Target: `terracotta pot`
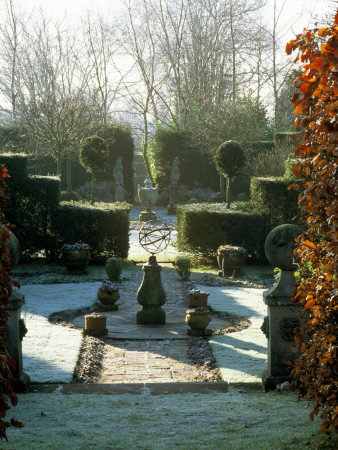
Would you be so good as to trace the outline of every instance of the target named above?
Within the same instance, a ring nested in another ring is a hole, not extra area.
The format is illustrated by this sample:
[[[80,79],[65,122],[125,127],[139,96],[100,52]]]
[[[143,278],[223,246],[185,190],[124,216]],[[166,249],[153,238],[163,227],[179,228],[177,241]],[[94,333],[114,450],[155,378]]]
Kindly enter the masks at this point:
[[[113,291],[111,294],[108,293],[99,289],[97,294],[97,298],[99,299],[102,304],[107,305],[111,305],[115,304],[120,297],[120,294],[118,290]]]
[[[189,306],[191,307],[195,307],[206,306],[207,304],[209,293],[202,293],[198,296],[191,294],[188,295],[189,302]]]
[[[195,310],[188,310],[186,316],[185,321],[189,326],[191,329],[198,330],[204,330],[210,322],[211,321],[211,317],[208,310],[201,311]]]

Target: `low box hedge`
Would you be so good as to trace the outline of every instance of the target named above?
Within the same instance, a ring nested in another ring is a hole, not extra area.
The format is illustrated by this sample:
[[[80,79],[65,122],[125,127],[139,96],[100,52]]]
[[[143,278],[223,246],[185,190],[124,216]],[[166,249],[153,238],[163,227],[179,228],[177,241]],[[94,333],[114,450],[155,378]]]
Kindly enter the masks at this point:
[[[53,257],[58,258],[62,244],[72,244],[80,242],[89,244],[92,249],[91,255],[92,261],[99,262],[103,262],[108,256],[117,256],[123,258],[128,257],[129,243],[129,214],[131,205],[127,203],[96,203],[92,205],[88,203],[74,202],[61,202],[59,207],[53,210],[51,226],[51,233],[54,238],[54,242]]]
[[[197,204],[181,205],[177,207],[177,244],[180,251],[192,251],[201,253],[205,255],[215,254],[217,248],[221,245],[229,245],[242,246],[248,251],[248,255],[251,260],[257,262],[266,262],[264,247],[265,240],[268,233],[267,226],[267,218],[264,214],[260,214],[255,212],[246,212],[238,211],[226,208],[225,204]]]

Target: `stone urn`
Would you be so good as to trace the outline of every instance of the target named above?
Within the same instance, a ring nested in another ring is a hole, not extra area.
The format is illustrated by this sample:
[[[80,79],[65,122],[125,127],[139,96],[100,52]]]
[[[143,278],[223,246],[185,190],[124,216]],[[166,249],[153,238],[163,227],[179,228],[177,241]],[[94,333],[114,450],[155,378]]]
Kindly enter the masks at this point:
[[[145,186],[141,188],[138,184],[138,195],[141,205],[146,209],[140,213],[139,218],[140,221],[145,221],[156,220],[156,214],[152,210],[152,206],[154,206],[157,200],[158,192],[158,185],[153,189],[151,180],[148,178],[144,181]]]
[[[86,244],[79,244],[65,244],[61,249],[62,260],[66,266],[68,272],[74,272],[85,273],[85,272],[90,260],[90,252],[91,248]]]
[[[99,314],[95,312],[92,313],[87,315],[85,315],[85,325],[84,334],[89,334],[95,336],[107,335],[108,331],[106,327],[106,323],[107,317],[101,314]]]
[[[219,247],[216,254],[219,267],[221,269],[219,273],[220,276],[225,276],[226,273],[232,271],[236,269],[241,269],[245,264],[245,259],[247,254],[247,250],[242,247],[228,245],[224,245]]]
[[[189,292],[188,297],[189,303],[189,307],[203,307],[207,306],[207,304],[209,293],[204,292],[196,289],[193,289]]]
[[[212,330],[206,330],[206,326],[207,327],[211,320],[210,312],[208,308],[204,307],[198,307],[194,308],[191,308],[186,311],[186,316],[185,321],[190,328],[187,332],[188,334],[196,336],[210,335]]]
[[[101,309],[108,310],[116,310],[118,309],[118,305],[114,305],[120,297],[120,295],[119,291],[114,284],[108,281],[104,281],[101,286],[98,290],[97,295],[98,300],[100,301],[100,305]]]

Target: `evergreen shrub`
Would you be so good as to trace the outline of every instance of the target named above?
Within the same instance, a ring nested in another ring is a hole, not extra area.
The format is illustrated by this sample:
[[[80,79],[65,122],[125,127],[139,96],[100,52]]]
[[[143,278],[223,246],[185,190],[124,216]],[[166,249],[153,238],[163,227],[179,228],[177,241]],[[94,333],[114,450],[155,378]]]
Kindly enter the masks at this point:
[[[278,177],[263,178],[261,177],[253,177],[251,180],[251,199],[257,211],[260,211],[267,214],[270,218],[271,226],[276,226],[285,223],[297,223],[300,219],[300,210],[298,206],[298,196],[297,192],[288,190],[290,182],[284,178]]]
[[[27,179],[27,175],[28,155],[21,153],[0,153],[0,163],[4,165],[6,168],[11,179],[7,179],[7,184],[13,182],[22,182]]]
[[[24,260],[43,250],[46,252],[46,256],[49,257],[53,243],[53,238],[50,233],[50,224],[52,212],[59,204],[60,196],[60,181],[58,177],[35,177],[27,177],[27,178],[18,183],[13,180],[9,181],[9,190],[10,198],[6,210],[6,216],[8,221],[14,225],[13,232],[19,240]]]
[[[219,178],[213,162],[208,156],[202,153],[200,148],[195,143],[192,135],[189,131],[172,128],[166,128],[158,127],[149,153],[154,179],[159,185],[161,190],[170,185],[170,179],[172,163],[177,156],[180,162],[179,167],[181,175],[178,184],[190,187],[196,186],[197,181],[201,187],[217,187]]]
[[[127,196],[129,200],[133,199],[134,187],[133,181],[134,171],[133,167],[134,149],[134,142],[131,129],[123,125],[111,124],[106,124],[95,127],[94,132],[106,142],[108,149],[109,157],[106,171],[97,175],[97,181],[113,181],[113,169],[116,164],[117,157],[122,157],[124,187],[127,192]]]
[[[265,240],[268,233],[267,226],[267,218],[265,214],[248,211],[239,211],[226,208],[225,204],[213,204],[205,203],[203,204],[179,205],[177,208],[177,244],[180,251],[186,250],[201,253],[205,255],[215,254],[217,248],[221,245],[225,244],[244,247],[248,252],[248,256],[252,261],[259,262],[266,262],[264,247]]]
[[[105,267],[106,268],[106,272],[110,281],[119,281],[122,270],[122,261],[120,258],[116,257],[111,257],[107,259]]]
[[[61,202],[60,206],[53,211],[51,229],[54,236],[54,256],[58,257],[61,246],[65,244],[72,244],[78,242],[86,242],[91,248],[91,259],[95,262],[104,262],[108,257],[115,256],[122,258],[127,258],[129,247],[129,214],[131,205],[127,203],[96,203],[92,205],[88,203],[72,202]]]

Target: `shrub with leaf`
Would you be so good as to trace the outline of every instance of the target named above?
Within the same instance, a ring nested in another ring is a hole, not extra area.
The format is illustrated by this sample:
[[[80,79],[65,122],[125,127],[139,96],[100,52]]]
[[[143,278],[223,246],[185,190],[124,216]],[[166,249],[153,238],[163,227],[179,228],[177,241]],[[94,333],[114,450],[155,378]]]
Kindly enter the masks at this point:
[[[220,174],[224,175],[226,179],[226,202],[229,209],[230,206],[230,190],[231,182],[242,170],[245,164],[246,159],[242,148],[240,144],[234,141],[230,140],[222,144],[217,150],[214,158],[216,167]]]
[[[181,280],[185,281],[189,280],[191,273],[191,262],[189,258],[181,256],[181,257],[176,258],[174,265],[178,274],[181,279]]]
[[[312,402],[311,421],[319,412],[322,419],[321,430],[327,433],[338,428],[338,282],[337,274],[338,260],[338,193],[337,189],[338,133],[337,119],[338,101],[338,8],[333,25],[310,31],[305,31],[287,44],[286,50],[288,54],[297,49],[299,53],[296,59],[303,62],[303,71],[293,84],[299,89],[292,100],[297,118],[295,126],[301,125],[305,131],[295,153],[298,160],[293,169],[294,174],[298,179],[290,188],[300,191],[299,200],[302,210],[307,217],[308,230],[300,238],[294,253],[301,262],[300,272],[294,301],[301,306],[305,324],[296,336],[301,353],[292,372],[295,387]]]
[[[92,177],[91,204],[95,203],[94,202],[95,177],[98,173],[106,171],[106,165],[108,164],[109,154],[108,147],[105,141],[101,138],[97,136],[90,136],[84,140],[80,148],[80,161],[83,166],[87,171],[91,173]]]
[[[106,270],[108,277],[110,281],[119,281],[122,270],[123,265],[121,259],[116,257],[112,257],[107,259],[106,264]]]

